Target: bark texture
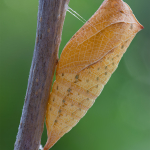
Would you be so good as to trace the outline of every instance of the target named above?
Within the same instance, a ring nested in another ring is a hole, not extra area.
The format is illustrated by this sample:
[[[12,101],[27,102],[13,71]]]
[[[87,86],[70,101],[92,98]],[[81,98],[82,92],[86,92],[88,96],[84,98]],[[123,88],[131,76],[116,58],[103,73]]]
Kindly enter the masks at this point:
[[[14,150],[38,150],[41,141],[41,137],[43,130],[46,111],[47,104],[50,92],[52,82],[55,69],[58,59],[58,51],[61,39],[62,30],[65,16],[66,12],[66,8],[70,0],[39,0],[39,5],[37,23],[36,41],[34,51],[32,63],[29,77],[27,90],[21,119],[16,140]]]

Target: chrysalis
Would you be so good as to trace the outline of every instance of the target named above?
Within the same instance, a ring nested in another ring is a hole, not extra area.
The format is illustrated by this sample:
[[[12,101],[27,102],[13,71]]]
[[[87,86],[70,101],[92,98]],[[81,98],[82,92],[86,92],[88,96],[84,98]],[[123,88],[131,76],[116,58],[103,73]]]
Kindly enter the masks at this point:
[[[121,0],[104,0],[103,4],[100,7],[96,12],[71,39],[67,44],[63,50],[59,61],[57,66],[56,75],[56,80],[53,85],[48,104],[46,118],[46,122],[48,138],[47,142],[43,150],[47,150],[50,148],[66,133],[71,130],[86,113],[88,109],[92,106],[96,99],[100,94],[104,86],[107,82],[112,74],[116,69],[120,60],[134,37],[143,27],[137,20],[133,14],[131,9],[126,3]]]

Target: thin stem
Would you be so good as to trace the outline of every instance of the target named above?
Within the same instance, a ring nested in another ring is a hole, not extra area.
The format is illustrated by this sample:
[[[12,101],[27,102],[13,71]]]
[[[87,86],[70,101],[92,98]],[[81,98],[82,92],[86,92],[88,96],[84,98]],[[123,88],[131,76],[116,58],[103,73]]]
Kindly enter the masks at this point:
[[[37,24],[36,41],[35,46],[32,63],[29,77],[27,90],[24,104],[20,123],[16,140],[14,150],[38,150],[41,140],[41,136],[43,131],[46,109],[50,91],[53,77],[58,57],[58,49],[60,44],[63,24],[66,12],[66,7],[70,0],[39,0],[39,6]]]

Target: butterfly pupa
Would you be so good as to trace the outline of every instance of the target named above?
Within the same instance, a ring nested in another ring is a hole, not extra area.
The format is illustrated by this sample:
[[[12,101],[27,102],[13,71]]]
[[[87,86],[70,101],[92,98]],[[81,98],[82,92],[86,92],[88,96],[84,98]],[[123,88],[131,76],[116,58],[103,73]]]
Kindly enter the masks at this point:
[[[122,0],[105,0],[100,7],[95,13],[79,30],[70,40],[65,47],[62,52],[57,66],[56,73],[56,80],[53,85],[48,104],[47,108],[46,119],[46,123],[48,139],[46,144],[43,150],[47,150],[50,148],[66,133],[72,129],[86,113],[88,109],[92,106],[96,99],[100,94],[104,86],[107,82],[112,74],[116,69],[120,60],[131,42],[135,36],[143,27],[137,20],[133,14],[129,6]]]

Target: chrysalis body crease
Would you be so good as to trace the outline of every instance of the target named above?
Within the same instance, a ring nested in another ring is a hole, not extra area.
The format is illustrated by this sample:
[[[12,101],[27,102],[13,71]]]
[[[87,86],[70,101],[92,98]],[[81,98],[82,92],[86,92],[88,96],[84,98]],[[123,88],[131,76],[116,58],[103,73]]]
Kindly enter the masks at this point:
[[[93,104],[102,91],[104,86],[118,66],[118,64],[126,50],[135,36],[143,27],[137,20],[133,14],[131,9],[126,3],[121,0],[105,0],[100,7],[95,13],[79,30],[71,39],[67,44],[63,50],[59,61],[57,66],[56,73],[56,80],[53,85],[48,104],[47,108],[46,119],[46,123],[48,139],[46,144],[43,150],[47,150],[53,146],[63,135],[71,130],[79,121],[86,113]]]

